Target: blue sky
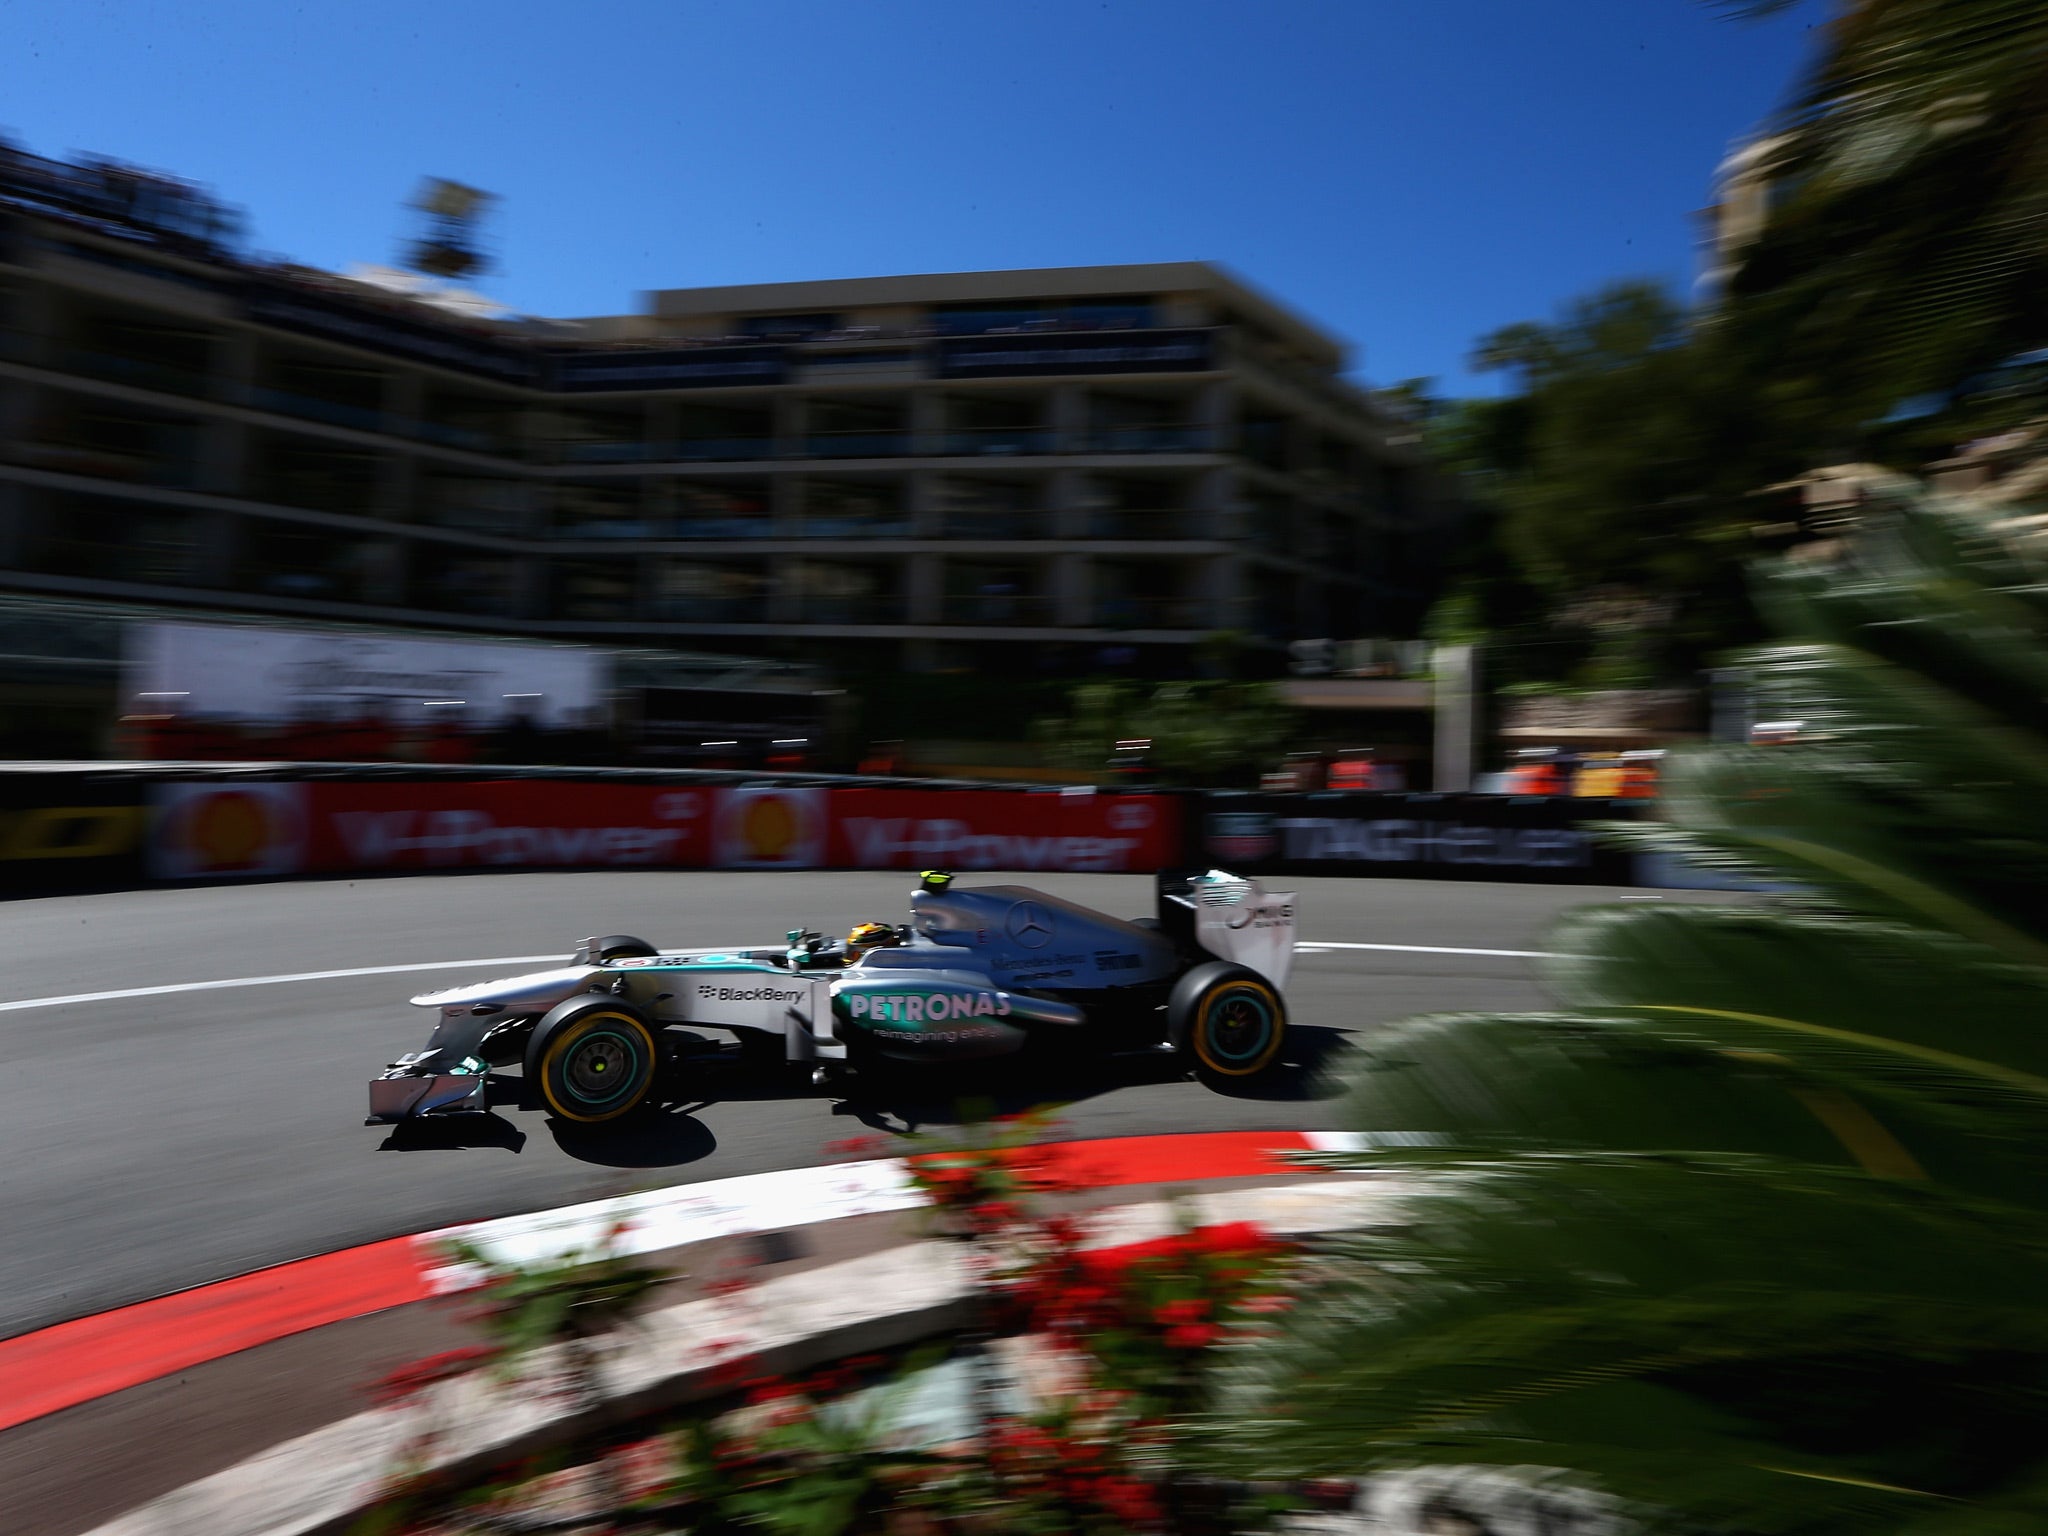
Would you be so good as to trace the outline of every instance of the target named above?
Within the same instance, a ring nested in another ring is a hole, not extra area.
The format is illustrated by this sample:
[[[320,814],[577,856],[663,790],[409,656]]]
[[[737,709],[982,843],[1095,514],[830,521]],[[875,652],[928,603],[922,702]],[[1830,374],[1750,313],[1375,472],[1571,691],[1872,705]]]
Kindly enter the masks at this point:
[[[0,127],[40,153],[99,152],[198,179],[246,211],[257,247],[322,267],[393,259],[405,225],[401,205],[423,174],[449,175],[500,195],[490,232],[500,265],[480,286],[513,307],[553,316],[626,312],[647,288],[891,273],[1200,258],[1218,260],[1354,343],[1361,375],[1380,383],[1426,373],[1457,389],[1495,389],[1463,372],[1473,340],[1614,278],[1645,275],[1689,285],[1697,269],[1697,220],[1721,152],[1779,101],[1813,44],[1821,0],[1764,23],[1734,22],[1701,0],[637,0],[414,0],[8,0],[0,5]]]

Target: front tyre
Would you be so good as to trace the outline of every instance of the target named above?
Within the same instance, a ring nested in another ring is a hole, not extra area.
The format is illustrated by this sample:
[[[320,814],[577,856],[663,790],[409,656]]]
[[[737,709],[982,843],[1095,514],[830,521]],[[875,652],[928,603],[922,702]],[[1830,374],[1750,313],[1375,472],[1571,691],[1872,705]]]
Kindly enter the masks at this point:
[[[1194,967],[1180,978],[1170,995],[1167,1009],[1169,1040],[1192,1060],[1198,1077],[1214,1088],[1242,1085],[1268,1072],[1280,1060],[1287,1028],[1286,1006],[1274,987],[1255,971],[1225,962],[1213,962]]]
[[[576,999],[556,1007],[535,1031],[528,1044],[526,1072],[545,1108],[559,1118],[579,1124],[602,1124],[624,1119],[647,1102],[657,1076],[661,1053],[652,1027],[636,1010],[611,998]]]

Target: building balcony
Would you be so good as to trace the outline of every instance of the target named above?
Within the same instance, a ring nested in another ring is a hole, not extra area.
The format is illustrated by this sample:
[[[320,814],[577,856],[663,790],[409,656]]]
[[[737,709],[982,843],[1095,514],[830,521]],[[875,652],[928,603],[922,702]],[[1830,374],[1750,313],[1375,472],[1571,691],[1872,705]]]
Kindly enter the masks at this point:
[[[1208,511],[1188,509],[1099,509],[1090,513],[1087,536],[1094,539],[1140,541],[1199,540],[1213,537],[1214,518]]]
[[[478,454],[509,458],[523,457],[518,445],[483,430],[440,422],[416,419],[395,424],[396,434],[419,441]]]
[[[688,516],[676,518],[660,525],[660,531],[653,537],[685,540],[764,540],[778,536],[774,519],[766,515],[733,515],[729,516]]]
[[[656,457],[657,445],[636,441],[586,441],[559,443],[557,455],[559,462],[573,464],[609,464],[646,462]]]
[[[473,502],[441,500],[428,502],[421,509],[419,521],[431,526],[452,531],[500,537],[520,537],[527,531],[530,516],[526,511]],[[627,537],[638,537],[644,535],[617,535]],[[588,534],[588,538],[604,535]]]
[[[940,453],[951,456],[1013,456],[1051,453],[1057,451],[1057,438],[1051,430],[1040,428],[1006,428],[950,431],[943,434],[939,445]]]
[[[107,381],[189,398],[207,398],[212,394],[211,381],[204,372],[160,361],[84,348],[70,348],[63,353],[60,368]]]
[[[697,596],[685,595],[656,595],[649,604],[649,616],[657,620],[679,623],[768,623],[768,605],[765,596]]]
[[[245,564],[237,569],[234,584],[237,590],[265,596],[312,601],[360,603],[368,600],[368,592],[360,574],[346,569],[330,570],[315,568],[271,568]]]
[[[839,596],[804,595],[800,598],[798,622],[803,624],[862,625],[897,625],[905,622],[903,599],[899,596],[880,594],[859,594]]]
[[[1189,425],[1095,427],[1085,435],[1086,451],[1101,453],[1186,453],[1210,451],[1215,444],[1215,434],[1207,428]]]
[[[670,462],[729,462],[773,459],[778,456],[777,440],[770,436],[749,436],[745,437],[683,439],[664,445],[649,445],[648,456],[652,460]]]
[[[916,529],[913,521],[907,513],[862,513],[806,512],[794,532],[796,536],[809,539],[898,539],[914,537]]]
[[[1042,627],[1051,625],[1056,617],[1051,597],[1033,594],[980,593],[976,594],[950,594],[945,597],[942,608],[942,620],[945,624],[968,626],[999,626]]]
[[[956,510],[945,512],[943,520],[944,537],[958,539],[1001,540],[1037,540],[1057,537],[1057,515],[1049,510]]]
[[[53,442],[20,443],[9,455],[18,464],[54,472],[170,489],[189,490],[198,489],[199,479],[196,465],[189,459],[171,455],[145,453],[88,444]]]
[[[1191,629],[1216,627],[1214,612],[1196,600],[1177,598],[1115,596],[1097,599],[1091,616],[1097,626],[1112,629]]]
[[[381,410],[337,402],[286,390],[257,386],[246,390],[246,403],[253,409],[372,433],[385,431],[385,418]]]
[[[829,431],[809,433],[803,440],[804,455],[813,458],[868,458],[905,456],[914,452],[914,438],[907,432],[873,431]]]

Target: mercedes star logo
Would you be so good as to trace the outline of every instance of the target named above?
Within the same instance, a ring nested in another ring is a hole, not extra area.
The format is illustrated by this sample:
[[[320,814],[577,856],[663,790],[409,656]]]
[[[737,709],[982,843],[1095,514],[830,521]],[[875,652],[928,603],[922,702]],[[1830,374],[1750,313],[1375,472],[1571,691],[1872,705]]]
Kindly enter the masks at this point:
[[[1050,942],[1053,934],[1053,922],[1050,913],[1037,902],[1021,901],[1012,906],[1005,920],[1005,930],[1011,940],[1026,949],[1040,949]]]

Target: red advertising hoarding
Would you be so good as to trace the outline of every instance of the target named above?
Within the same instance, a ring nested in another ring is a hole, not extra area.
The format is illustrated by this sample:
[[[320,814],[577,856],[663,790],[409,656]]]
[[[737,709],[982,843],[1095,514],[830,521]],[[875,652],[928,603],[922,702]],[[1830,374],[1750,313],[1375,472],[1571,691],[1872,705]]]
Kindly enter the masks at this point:
[[[1171,796],[1082,792],[965,791],[758,785],[698,788],[531,779],[452,782],[392,780],[158,785],[153,797],[158,817],[151,858],[158,877],[180,879],[468,868],[920,869],[1146,872],[1178,861],[1181,829],[1179,801]]]
[[[941,791],[848,788],[831,790],[830,862],[834,867],[864,869],[1052,870],[1083,872],[1148,872],[1177,862],[1180,856],[1180,803],[1172,796],[1083,792]]]
[[[314,782],[303,786],[309,802],[303,868],[314,872],[500,867],[706,867],[712,792],[696,789],[543,780],[458,782]]]

